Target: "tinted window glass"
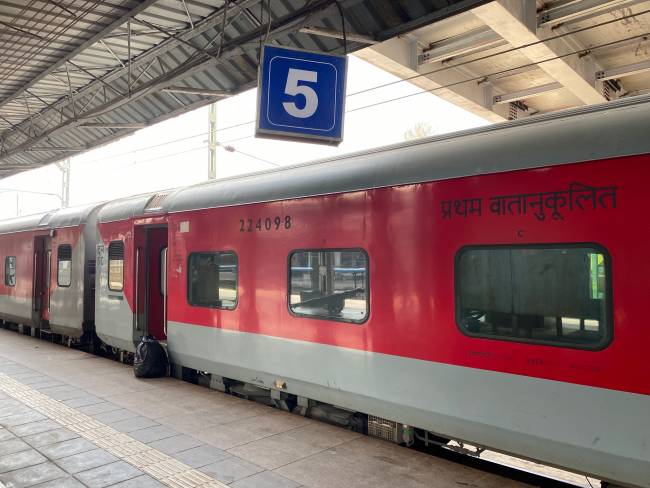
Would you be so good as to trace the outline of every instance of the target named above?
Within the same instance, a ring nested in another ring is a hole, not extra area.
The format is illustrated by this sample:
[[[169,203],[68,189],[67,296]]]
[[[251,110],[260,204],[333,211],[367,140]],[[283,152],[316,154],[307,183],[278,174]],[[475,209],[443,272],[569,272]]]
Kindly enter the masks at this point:
[[[190,254],[188,268],[188,300],[191,305],[215,308],[234,309],[237,303],[237,290],[238,262],[237,255],[233,252],[202,252]]]
[[[66,287],[70,286],[71,282],[72,251],[71,245],[59,245],[57,252],[57,286]]]
[[[603,347],[610,337],[608,288],[609,284],[608,258],[602,249],[587,247],[558,247],[471,248],[460,251],[457,262],[457,300],[458,326],[467,334],[488,337],[516,339],[521,341],[591,348]]]
[[[9,256],[5,258],[5,286],[16,286],[16,256]]]
[[[108,284],[109,290],[116,291],[122,291],[124,287],[124,243],[121,241],[114,241],[109,244],[108,255]]]
[[[311,251],[297,251],[290,255],[290,279],[289,302],[290,310],[296,315],[320,317],[332,320],[361,323],[368,317],[368,261],[366,253],[360,250],[315,250]]]

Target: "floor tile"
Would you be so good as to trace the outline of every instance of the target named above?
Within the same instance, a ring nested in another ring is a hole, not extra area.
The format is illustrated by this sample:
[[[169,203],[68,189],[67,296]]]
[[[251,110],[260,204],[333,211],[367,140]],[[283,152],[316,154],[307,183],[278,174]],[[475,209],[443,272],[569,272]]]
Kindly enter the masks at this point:
[[[16,409],[22,409],[26,408],[22,403],[15,399],[11,398],[5,398],[0,401],[0,417],[14,414]]]
[[[218,448],[204,445],[172,454],[170,455],[174,458],[193,468],[197,468],[211,464],[231,456],[230,454]]]
[[[240,480],[235,482],[230,485],[233,488],[295,488],[301,485],[276,473],[268,471],[265,471]]]
[[[46,462],[48,460],[35,450],[32,449],[18,452],[0,457],[0,473],[3,473],[39,464]]]
[[[139,416],[131,418],[112,423],[108,423],[111,427],[121,432],[129,433],[130,432],[135,431],[146,428],[159,426],[160,424],[152,420],[145,417]]]
[[[59,428],[57,429],[51,430],[44,432],[22,437],[23,440],[32,446],[37,448],[51,444],[57,443],[72,439],[79,437],[76,433],[66,428]]]
[[[39,451],[51,459],[58,459],[76,454],[82,452],[92,450],[97,448],[96,445],[85,439],[77,438],[41,447]]]
[[[102,413],[95,414],[91,414],[97,421],[105,423],[113,423],[135,417],[138,415],[130,410],[124,409],[120,409]]]
[[[49,397],[58,401],[62,402],[66,400],[74,399],[78,398],[87,397],[89,394],[83,390],[78,389],[74,389],[74,390],[58,392],[52,394],[48,394]]]
[[[91,405],[76,408],[79,412],[89,415],[94,415],[122,409],[117,405],[113,404],[109,402],[104,402]]]
[[[150,427],[134,431],[129,433],[131,437],[142,442],[147,443],[163,439],[174,436],[179,434],[178,432],[166,426],[162,425],[157,425],[159,426]]]
[[[114,463],[96,468],[77,474],[76,477],[85,485],[89,488],[102,488],[143,475],[144,473],[124,461],[119,461]]]
[[[19,413],[12,415],[0,418],[0,425],[6,428],[10,428],[16,426],[46,419],[46,417],[33,410],[28,410],[28,411]]]
[[[40,392],[52,398],[54,394],[63,392],[74,391],[78,390],[78,388],[74,386],[67,384],[63,383],[63,384],[51,387],[39,388]]]
[[[149,446],[166,454],[171,454],[196,447],[202,444],[202,442],[190,436],[183,434],[148,443]]]
[[[79,397],[68,399],[62,402],[70,407],[77,408],[85,406],[92,405],[105,402],[104,400],[98,397],[91,395],[86,394],[86,395]]]
[[[267,408],[269,410],[266,414],[211,427],[206,428],[196,434],[196,437],[207,443],[223,449],[227,449],[261,439],[270,436],[278,434],[313,423],[313,421],[297,415],[272,410]]]
[[[11,427],[11,431],[16,435],[21,437],[29,435],[36,434],[56,429],[61,427],[61,425],[49,419],[43,420],[29,423]]]
[[[55,480],[36,485],[34,488],[86,488],[79,481],[71,477],[67,477],[63,478],[59,478]]]
[[[285,432],[280,434],[271,436],[229,449],[228,452],[260,465],[267,469],[274,469],[314,454],[334,446],[359,438],[361,434],[337,427],[321,423],[312,423],[312,424]]]
[[[29,372],[11,376],[18,381],[23,384],[29,384],[36,383],[49,380],[50,378],[41,374],[37,372]]]
[[[74,474],[118,461],[119,459],[102,449],[94,449],[96,450],[87,451],[60,459],[59,459],[54,462],[60,467],[69,473]]]
[[[54,387],[63,386],[69,386],[64,383],[60,381],[59,381],[51,379],[40,382],[33,383],[29,385],[32,388],[40,391],[40,390]]]
[[[166,486],[147,475],[143,475],[129,480],[112,485],[110,488],[164,488]]]
[[[30,446],[22,440],[16,438],[3,441],[0,441],[0,456],[9,454],[30,449]]]
[[[250,476],[265,470],[262,467],[249,462],[235,456],[230,457],[215,463],[199,468],[200,471],[218,480],[228,484]]]
[[[38,465],[20,469],[6,473],[0,475],[0,481],[5,484],[6,488],[25,488],[59,478],[66,477],[65,472],[53,464],[49,463],[44,463]]]
[[[9,430],[4,428],[0,428],[0,441],[3,441],[11,439],[15,437],[15,435]]]

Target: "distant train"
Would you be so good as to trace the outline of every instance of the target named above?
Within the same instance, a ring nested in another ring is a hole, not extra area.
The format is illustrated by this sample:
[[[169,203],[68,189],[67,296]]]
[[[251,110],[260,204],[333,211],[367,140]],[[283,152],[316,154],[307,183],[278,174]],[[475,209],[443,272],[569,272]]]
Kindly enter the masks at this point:
[[[600,106],[527,119],[323,161],[90,206],[0,222],[0,258],[4,263],[4,279],[0,285],[0,318],[131,353],[144,333],[165,342],[174,365],[210,378],[212,386],[260,395],[285,408],[327,414],[326,404],[360,416],[368,430],[405,443],[454,439],[554,465],[627,486],[650,487],[650,379],[647,359],[649,286],[648,183],[650,179],[650,97],[640,97]]]

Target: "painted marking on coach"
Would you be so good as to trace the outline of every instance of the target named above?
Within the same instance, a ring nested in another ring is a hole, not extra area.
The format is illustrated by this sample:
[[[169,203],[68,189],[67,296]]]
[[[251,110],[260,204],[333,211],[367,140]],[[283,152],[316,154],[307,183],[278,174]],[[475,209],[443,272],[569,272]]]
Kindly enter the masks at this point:
[[[148,474],[163,484],[172,488],[228,488],[226,485],[187,465],[129,436],[42,393],[0,372],[0,390],[10,396],[72,431],[113,455]]]
[[[292,227],[291,215],[287,215],[283,218],[277,215],[272,219],[271,217],[261,218],[254,219],[254,218],[239,219],[239,225],[240,223],[239,232],[245,232],[262,231],[264,230],[269,231],[273,230],[277,231],[283,229],[288,230]]]
[[[489,213],[499,216],[512,215],[527,215],[529,210],[537,220],[542,221],[546,220],[546,209],[550,210],[552,220],[565,220],[560,210],[565,209],[571,212],[575,210],[587,210],[583,204],[591,204],[592,210],[612,208],[616,209],[616,186],[594,187],[575,182],[570,184],[567,190],[562,190],[534,193],[492,196],[487,198]],[[451,220],[453,216],[466,218],[472,216],[483,217],[483,206],[486,199],[482,198],[466,198],[468,199],[446,200],[441,201],[441,213],[442,219]],[[607,206],[606,198],[610,199],[611,207]]]

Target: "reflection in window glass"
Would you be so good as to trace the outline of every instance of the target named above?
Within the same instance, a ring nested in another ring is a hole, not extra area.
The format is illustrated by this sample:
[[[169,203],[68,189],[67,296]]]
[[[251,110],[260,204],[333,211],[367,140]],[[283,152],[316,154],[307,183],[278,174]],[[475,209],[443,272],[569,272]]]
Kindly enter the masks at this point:
[[[603,346],[609,338],[608,307],[607,289],[609,276],[606,256],[600,250],[587,247],[517,247],[513,248],[472,248],[461,251],[457,264],[457,276],[459,325],[463,331],[471,335],[515,339],[520,341],[595,348]]]
[[[202,252],[190,254],[188,268],[188,300],[191,305],[225,309],[235,309],[237,302],[237,288],[238,266],[237,255],[233,252]]]
[[[358,250],[317,250],[313,251],[297,251],[290,255],[290,309],[296,315],[320,317],[333,320],[360,323],[368,317],[368,261],[365,252]]]
[[[57,285],[63,287],[67,287],[71,285],[72,249],[70,245],[59,245],[57,252]]]
[[[9,256],[5,258],[5,286],[16,286],[16,256]]]
[[[124,243],[121,241],[114,241],[109,244],[108,253],[108,286],[110,291],[122,291],[124,287]]]

